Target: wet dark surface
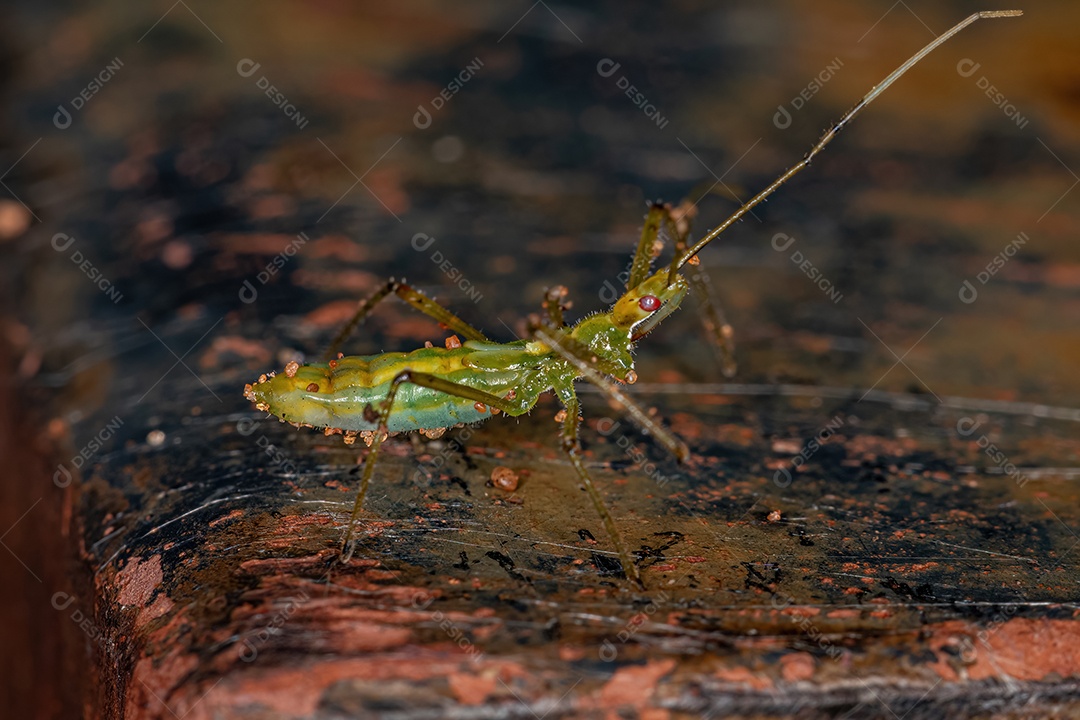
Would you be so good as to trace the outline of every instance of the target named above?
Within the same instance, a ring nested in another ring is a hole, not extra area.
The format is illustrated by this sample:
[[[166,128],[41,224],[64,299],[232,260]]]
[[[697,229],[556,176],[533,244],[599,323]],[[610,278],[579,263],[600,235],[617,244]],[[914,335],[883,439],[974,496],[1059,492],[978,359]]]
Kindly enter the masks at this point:
[[[648,198],[679,199],[703,183],[745,199],[803,153],[829,122],[931,37],[976,7],[817,3],[811,16],[785,4],[663,8],[468,5],[390,10],[325,4],[232,11],[188,3],[135,10],[114,2],[92,10],[16,7],[11,13],[1,245],[13,378],[49,469],[8,501],[20,526],[50,537],[74,477],[82,494],[60,524],[78,569],[69,591],[90,619],[57,655],[87,657],[85,713],[93,717],[337,717],[345,714],[414,717],[784,716],[829,717],[1048,716],[1076,709],[1080,443],[1078,218],[1075,8],[1050,3],[1018,20],[981,21],[927,59],[881,98],[806,171],[701,256],[737,334],[739,375],[725,384],[689,303],[639,347],[636,396],[690,443],[693,460],[679,467],[599,396],[582,386],[586,461],[643,569],[644,592],[621,579],[612,545],[559,448],[550,397],[522,420],[501,418],[430,441],[390,440],[367,503],[362,546],[349,566],[334,564],[364,450],[263,416],[241,397],[244,384],[302,354],[316,358],[357,301],[388,276],[402,276],[496,339],[512,340],[551,284],[569,287],[572,319],[601,308],[631,255]],[[346,348],[361,355],[443,342],[446,333],[400,303],[388,301]],[[36,590],[31,613],[67,625],[71,610],[39,607],[62,583],[27,560],[32,541],[10,541],[10,573]],[[717,193],[700,203],[699,229],[718,223],[735,205]],[[490,486],[497,465],[521,474],[513,494]],[[619,89],[621,78],[641,89],[652,119]],[[80,109],[71,100],[104,72],[109,77]],[[431,101],[459,74],[466,81],[441,107]],[[829,76],[805,103],[791,102],[816,77]]]

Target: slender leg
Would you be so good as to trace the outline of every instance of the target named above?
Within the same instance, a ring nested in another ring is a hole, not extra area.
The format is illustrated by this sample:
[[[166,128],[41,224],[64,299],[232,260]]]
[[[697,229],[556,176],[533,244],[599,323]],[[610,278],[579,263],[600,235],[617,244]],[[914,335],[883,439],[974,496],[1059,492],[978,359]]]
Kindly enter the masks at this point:
[[[659,203],[651,203],[642,230],[640,241],[633,258],[627,284],[627,290],[631,289],[639,285],[648,277],[652,259],[655,255],[656,247],[662,222],[668,215],[667,207]]]
[[[734,330],[727,321],[722,308],[714,299],[711,290],[711,281],[699,257],[692,263],[695,267],[686,278],[700,310],[699,318],[725,377],[733,377],[737,367],[734,355]],[[678,270],[678,260],[686,250],[690,233],[690,222],[696,213],[696,205],[687,198],[676,208],[665,207],[665,225],[675,238],[675,250],[669,276],[672,281]]]
[[[570,308],[572,304],[564,302],[568,294],[568,289],[564,286],[554,286],[546,291],[543,306],[547,313],[550,321],[553,326],[559,328],[564,327],[563,311]]]
[[[389,417],[398,390],[405,382],[426,387],[458,397],[472,400],[509,413],[525,411],[521,406],[525,399],[507,399],[467,386],[456,383],[425,373],[404,370],[395,377],[391,384],[386,398],[382,403],[378,412],[378,424],[362,473],[360,485],[347,530],[342,543],[341,562],[348,562],[354,551],[353,535],[356,521],[361,511],[382,442],[388,432]]]
[[[576,471],[604,525],[606,531],[617,549],[625,575],[643,589],[645,589],[638,570],[614,521],[600,494],[594,485],[581,460],[578,433],[580,422],[578,399],[571,383],[567,388],[563,389],[559,394],[565,405],[566,416],[564,420],[561,435],[561,443]]]
[[[443,324],[452,331],[470,340],[488,341],[483,334],[439,304],[403,282],[391,278],[373,294],[360,302],[354,315],[342,328],[331,344],[325,355],[326,360],[332,359],[341,345],[374,308],[380,302],[391,294],[395,294],[414,308]]]
[[[706,335],[719,363],[724,376],[730,378],[736,374],[737,366],[735,358],[734,330],[727,321],[722,308],[714,299],[711,290],[711,281],[703,265],[699,264],[686,278],[700,310],[699,317]]]
[[[538,328],[533,331],[536,338],[550,347],[565,360],[575,367],[583,378],[595,386],[607,397],[622,407],[638,426],[647,432],[680,462],[685,462],[691,453],[685,443],[660,425],[639,406],[604,377],[604,375],[591,364],[591,355],[587,349],[582,353],[580,346],[565,335],[556,340],[556,333],[547,328]]]

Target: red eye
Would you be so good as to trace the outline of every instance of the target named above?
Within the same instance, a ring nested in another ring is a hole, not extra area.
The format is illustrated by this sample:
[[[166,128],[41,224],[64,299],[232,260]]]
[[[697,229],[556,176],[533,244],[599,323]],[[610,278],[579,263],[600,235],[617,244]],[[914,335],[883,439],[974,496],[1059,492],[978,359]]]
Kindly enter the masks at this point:
[[[639,299],[639,307],[646,312],[653,312],[659,309],[661,305],[661,301],[656,296],[650,295],[646,295]]]

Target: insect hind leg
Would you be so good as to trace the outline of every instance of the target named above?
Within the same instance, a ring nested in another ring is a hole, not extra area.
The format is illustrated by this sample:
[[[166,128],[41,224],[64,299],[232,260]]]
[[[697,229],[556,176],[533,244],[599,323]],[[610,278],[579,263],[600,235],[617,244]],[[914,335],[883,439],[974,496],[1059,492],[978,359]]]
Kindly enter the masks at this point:
[[[370,296],[360,301],[354,314],[343,326],[330,345],[324,356],[325,361],[332,359],[345,341],[381,301],[394,294],[417,310],[434,319],[452,331],[470,340],[485,341],[489,340],[479,330],[473,327],[434,300],[401,281],[391,278]]]
[[[433,375],[409,370],[404,370],[395,376],[385,399],[377,410],[377,425],[363,469],[359,488],[341,548],[341,563],[348,563],[355,549],[354,535],[356,522],[362,510],[382,442],[387,437],[390,416],[397,393],[401,386],[407,383],[426,387],[487,406],[511,414],[521,414],[527,401],[523,394],[518,394],[511,398],[505,398]]]

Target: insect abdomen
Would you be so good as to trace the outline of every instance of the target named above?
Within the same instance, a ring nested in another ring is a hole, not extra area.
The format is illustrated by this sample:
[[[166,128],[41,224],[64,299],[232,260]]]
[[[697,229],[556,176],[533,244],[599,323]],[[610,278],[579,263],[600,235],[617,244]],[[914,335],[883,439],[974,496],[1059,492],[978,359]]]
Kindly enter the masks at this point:
[[[498,362],[494,368],[488,362],[476,361],[489,354],[526,356],[518,348],[501,345],[469,342],[457,349],[425,348],[409,353],[391,353],[375,356],[345,356],[329,364],[291,365],[285,371],[248,387],[246,394],[258,407],[292,423],[357,432],[377,429],[377,406],[387,398],[392,380],[405,369],[426,373],[503,397],[519,384],[523,371],[522,364]],[[486,419],[491,416],[491,409],[485,405],[407,382],[399,388],[388,423],[389,432],[445,428]]]

